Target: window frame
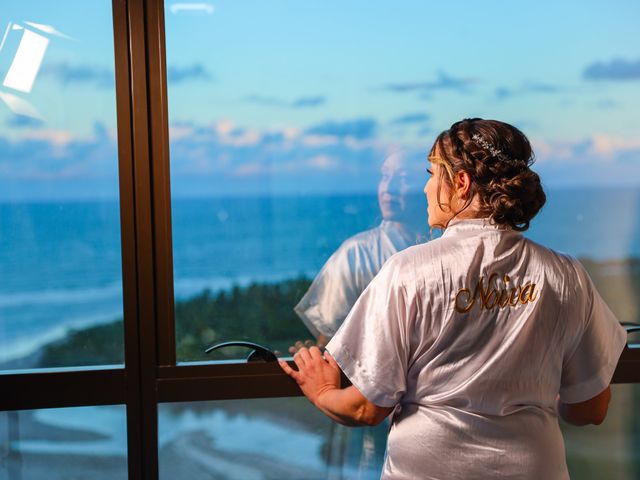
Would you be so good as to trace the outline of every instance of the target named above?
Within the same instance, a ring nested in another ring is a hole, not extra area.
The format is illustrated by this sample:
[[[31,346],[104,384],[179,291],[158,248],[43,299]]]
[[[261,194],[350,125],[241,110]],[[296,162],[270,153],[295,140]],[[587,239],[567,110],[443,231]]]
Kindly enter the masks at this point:
[[[106,366],[0,372],[0,391],[12,393],[0,397],[0,410],[11,410],[125,404],[127,411],[128,471],[130,479],[158,479],[158,403],[301,396],[301,392],[292,380],[282,373],[277,364],[213,363],[176,364],[171,217],[171,203],[166,72],[164,0],[112,0],[115,62],[122,257],[125,362],[123,366]],[[640,383],[640,345],[634,344],[624,350],[611,383]]]

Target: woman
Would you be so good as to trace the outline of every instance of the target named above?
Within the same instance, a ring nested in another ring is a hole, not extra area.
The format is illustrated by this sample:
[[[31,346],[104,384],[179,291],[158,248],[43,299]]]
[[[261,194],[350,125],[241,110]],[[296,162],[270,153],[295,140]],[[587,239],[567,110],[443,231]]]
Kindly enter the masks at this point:
[[[391,257],[358,300],[340,329],[329,343],[323,356],[318,348],[302,349],[294,356],[297,372],[281,361],[282,369],[295,379],[313,404],[334,420],[347,425],[376,424],[393,412],[382,479],[460,479],[483,478],[568,479],[563,442],[557,415],[576,425],[603,422],[610,396],[609,383],[627,337],[624,330],[598,294],[585,271],[575,259],[532,242],[520,234],[546,201],[538,176],[530,168],[534,156],[527,138],[516,127],[493,120],[465,119],[439,135],[429,155],[431,177],[425,186],[430,226],[445,228],[442,238],[410,248]],[[340,371],[352,381],[351,387],[340,389]]]

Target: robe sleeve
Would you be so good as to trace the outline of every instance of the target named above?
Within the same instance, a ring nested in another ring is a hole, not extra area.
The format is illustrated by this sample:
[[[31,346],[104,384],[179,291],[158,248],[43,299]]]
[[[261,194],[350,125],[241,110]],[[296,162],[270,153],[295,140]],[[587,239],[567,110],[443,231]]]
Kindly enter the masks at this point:
[[[357,247],[352,242],[346,242],[332,254],[313,281],[309,289],[294,309],[313,335],[317,337],[323,335],[329,338],[333,336],[344,320],[363,289],[359,280],[359,271],[362,267],[358,263]]]
[[[370,402],[382,407],[390,407],[396,405],[406,391],[408,364],[410,356],[410,335],[411,327],[415,322],[418,305],[414,293],[415,287],[409,283],[405,284],[400,277],[402,269],[394,256],[387,262],[358,299],[342,326],[326,347],[350,381]]]
[[[577,289],[581,292],[578,298],[579,302],[573,310],[583,317],[583,327],[565,353],[561,379],[560,398],[565,403],[576,403],[586,401],[596,396],[609,386],[619,358],[626,344],[627,338],[626,332],[599,294],[588,274],[578,261],[574,260],[578,275]]]

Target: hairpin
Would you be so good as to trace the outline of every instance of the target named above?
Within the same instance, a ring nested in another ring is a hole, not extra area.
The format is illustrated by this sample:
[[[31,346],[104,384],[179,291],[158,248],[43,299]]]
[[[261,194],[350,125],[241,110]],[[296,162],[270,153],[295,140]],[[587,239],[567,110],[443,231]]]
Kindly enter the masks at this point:
[[[511,160],[507,155],[503,154],[501,150],[497,149],[490,143],[483,138],[480,134],[477,133],[472,136],[472,140],[480,147],[489,151],[492,156],[500,158],[502,160]]]

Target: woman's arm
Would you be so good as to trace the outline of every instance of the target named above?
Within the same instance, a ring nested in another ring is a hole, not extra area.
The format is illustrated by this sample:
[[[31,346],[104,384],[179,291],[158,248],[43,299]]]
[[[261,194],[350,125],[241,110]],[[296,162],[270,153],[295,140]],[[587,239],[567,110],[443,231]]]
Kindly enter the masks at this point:
[[[603,422],[607,414],[608,408],[611,397],[611,391],[609,386],[606,389],[596,396],[584,402],[574,403],[569,404],[561,402],[559,396],[557,399],[557,410],[561,417],[567,422],[577,426],[582,426],[590,424],[599,425]]]
[[[340,387],[341,370],[331,355],[325,351],[324,356],[316,346],[308,348],[300,348],[293,358],[299,371],[294,370],[284,361],[279,362],[283,370],[296,381],[305,395],[316,407],[333,420],[344,425],[353,426],[377,425],[392,412],[393,407],[380,407],[367,400],[356,387],[352,386],[342,389]]]

